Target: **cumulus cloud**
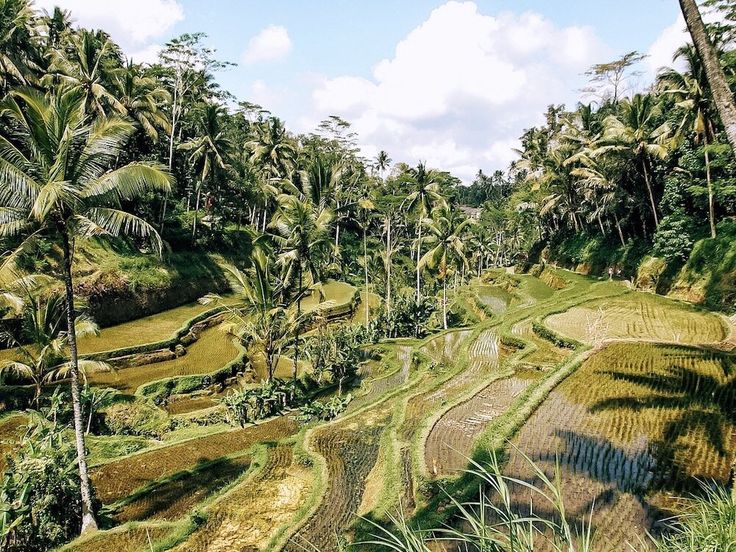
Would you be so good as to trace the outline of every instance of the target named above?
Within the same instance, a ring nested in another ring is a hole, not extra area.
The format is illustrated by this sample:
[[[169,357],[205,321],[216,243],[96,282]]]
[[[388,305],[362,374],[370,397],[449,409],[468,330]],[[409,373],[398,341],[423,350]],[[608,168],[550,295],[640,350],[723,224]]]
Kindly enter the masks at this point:
[[[174,25],[184,19],[184,11],[181,3],[177,0],[36,0],[35,7],[51,12],[55,5],[70,11],[75,22],[82,27],[103,29],[111,35],[113,39],[126,49],[133,48],[143,49],[153,39],[166,35]]]
[[[242,59],[245,64],[251,64],[266,61],[274,61],[283,58],[291,51],[292,45],[287,29],[285,27],[276,25],[270,25],[262,30],[250,39],[247,48],[243,54]]]
[[[588,27],[559,27],[537,13],[483,15],[474,2],[451,1],[435,9],[423,23],[409,33],[397,46],[393,57],[376,63],[370,79],[347,75],[322,80],[312,93],[315,120],[330,114],[341,115],[352,122],[363,143],[363,150],[368,156],[379,149],[386,149],[394,159],[413,163],[424,159],[431,165],[451,171],[468,182],[479,168],[492,169],[505,167],[514,157],[512,150],[523,129],[542,122],[542,114],[549,103],[575,102],[581,82],[581,73],[593,63],[610,55]]]
[[[661,67],[673,67],[673,56],[675,51],[681,46],[690,40],[684,20],[680,15],[676,21],[665,29],[661,33],[651,46],[647,52],[648,56],[646,60],[647,71],[651,79],[654,77]]]

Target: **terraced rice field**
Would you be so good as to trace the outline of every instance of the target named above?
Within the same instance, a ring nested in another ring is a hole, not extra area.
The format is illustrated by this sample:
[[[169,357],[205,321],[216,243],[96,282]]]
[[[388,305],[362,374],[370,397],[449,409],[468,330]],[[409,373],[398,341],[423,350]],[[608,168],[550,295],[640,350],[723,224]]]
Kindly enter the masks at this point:
[[[389,418],[389,413],[380,410],[343,424],[331,425],[316,431],[311,441],[311,447],[325,459],[328,474],[324,494],[317,509],[306,522],[289,540],[284,549],[289,552],[318,549],[325,552],[339,549],[338,536],[345,532],[354,519],[362,500],[367,478],[377,459],[381,435]]]
[[[351,285],[344,282],[331,281],[323,284],[322,288],[323,298],[317,293],[313,293],[301,300],[301,307],[303,312],[310,312],[329,301],[332,303],[329,309],[338,311],[350,304],[358,290]]]
[[[186,429],[202,437],[159,445],[97,465],[91,472],[97,493],[121,527],[78,542],[72,550],[147,550],[179,533],[193,511],[203,511],[202,524],[172,550],[179,552],[276,550],[284,538],[283,550],[335,552],[354,537],[356,515],[378,515],[400,505],[408,516],[422,511],[441,477],[451,483],[482,440],[492,438],[519,410],[530,416],[513,438],[505,474],[533,482],[533,474],[520,453],[524,452],[551,474],[559,457],[568,510],[572,519],[585,520],[594,502],[600,550],[624,550],[625,542],[642,535],[674,507],[670,495],[692,491],[698,477],[726,481],[736,437],[736,371],[729,354],[687,344],[707,344],[727,337],[720,317],[654,296],[630,292],[617,282],[600,281],[549,268],[540,279],[521,274],[512,293],[476,283],[461,292],[494,313],[472,328],[443,332],[424,341],[405,340],[382,343],[384,357],[361,367],[363,381],[347,411],[331,423],[316,422],[303,434],[293,415],[278,417],[250,427],[216,432],[218,428]],[[210,373],[236,357],[238,348],[215,328],[205,331],[180,359],[92,376],[94,384],[114,386],[130,394],[142,383],[175,375]],[[610,341],[564,379],[556,376],[587,348],[560,349],[531,331],[534,320],[542,320],[556,331],[594,346]],[[213,406],[226,390],[181,397],[166,407],[173,415]],[[325,286],[326,297],[347,306],[357,291],[350,285],[332,282]],[[534,346],[512,353],[500,343],[509,333]],[[291,378],[292,360],[284,356],[276,370],[277,377]],[[514,497],[521,509],[528,508],[528,492],[517,488]],[[544,386],[544,393],[525,412],[524,405]],[[167,337],[192,315],[190,311],[167,331]],[[304,299],[304,309],[317,308],[317,297]],[[265,377],[265,371],[255,358],[256,377]],[[535,513],[544,513],[544,504],[534,503]],[[359,308],[352,321],[362,322]],[[0,421],[0,448],[5,430]],[[126,340],[122,331],[115,346]],[[682,343],[668,346],[653,341]]]
[[[628,339],[695,344],[720,342],[728,336],[723,321],[717,315],[701,311],[683,303],[679,303],[646,293],[633,292],[617,298],[592,301],[547,318],[544,323],[562,334],[593,345],[609,339]]]
[[[157,526],[143,526],[127,527],[96,533],[62,548],[59,552],[139,552],[150,549],[151,544],[167,538],[177,531],[177,527],[156,525]]]
[[[139,495],[117,508],[113,517],[118,524],[130,521],[157,520],[175,521],[189,512],[192,508],[212,494],[219,491],[247,471],[251,463],[249,455],[235,458],[223,458],[200,465],[150,485]]]
[[[357,395],[351,402],[348,407],[348,412],[356,410],[367,404],[370,404],[385,394],[406,383],[409,378],[413,355],[413,348],[410,346],[397,345],[393,352],[399,367],[394,371],[388,375],[378,378],[364,381],[363,385],[367,385],[369,391]]]
[[[292,446],[283,445],[268,449],[267,463],[250,477],[208,508],[207,521],[185,542],[173,549],[178,552],[205,552],[254,551],[263,549],[278,529],[289,524],[298,510],[307,498],[311,489],[310,472],[295,461]]]
[[[450,409],[434,424],[426,441],[424,455],[425,466],[432,477],[442,477],[456,475],[467,466],[475,442],[492,420],[503,414],[526,388],[531,380],[513,377],[509,377],[492,382],[468,400]]]
[[[191,303],[179,307],[121,324],[102,329],[99,336],[91,336],[80,339],[79,344],[80,353],[85,354],[153,343],[168,339],[189,320],[202,313],[212,309],[213,305],[203,305],[199,303]],[[225,302],[231,302],[236,301],[234,296],[225,296]]]
[[[107,505],[124,498],[143,486],[203,463],[211,461],[241,451],[246,451],[258,442],[275,441],[294,435],[298,430],[296,422],[291,417],[281,416],[250,427],[222,432],[139,453],[98,466],[92,470],[92,479],[100,499]]]
[[[552,475],[556,458],[560,462],[567,511],[581,522],[595,505],[593,521],[607,550],[627,550],[627,542],[637,544],[636,539],[645,535],[673,504],[668,497],[697,490],[696,479],[728,482],[731,451],[736,447],[736,377],[731,356],[703,349],[649,344],[611,344],[590,358],[571,376],[556,388],[524,426],[515,442],[506,471],[508,476],[534,480],[529,467],[518,451],[523,452]],[[521,505],[528,502],[527,492],[520,491],[517,497]],[[544,503],[534,503],[536,513],[544,513]]]
[[[513,298],[511,294],[504,290],[496,286],[486,285],[478,285],[475,289],[475,295],[480,302],[495,315],[500,315],[505,312]]]
[[[203,330],[196,341],[187,347],[186,354],[171,360],[105,372],[99,372],[87,375],[90,383],[99,386],[110,387],[132,395],[141,384],[169,377],[211,373],[223,367],[238,356],[239,350],[233,341],[232,337],[221,331],[219,327],[214,327]]]

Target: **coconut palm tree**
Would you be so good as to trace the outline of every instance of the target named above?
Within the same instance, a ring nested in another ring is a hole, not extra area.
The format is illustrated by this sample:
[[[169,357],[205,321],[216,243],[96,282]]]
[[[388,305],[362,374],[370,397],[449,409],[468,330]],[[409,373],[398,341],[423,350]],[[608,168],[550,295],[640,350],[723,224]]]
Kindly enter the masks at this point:
[[[120,204],[149,191],[168,190],[172,179],[157,165],[140,162],[109,170],[134,130],[132,123],[117,117],[101,118],[90,123],[85,110],[87,95],[75,88],[56,94],[46,94],[30,89],[14,90],[0,105],[0,111],[8,122],[0,135],[0,211],[0,237],[23,238],[15,251],[24,251],[42,237],[60,244],[62,253],[61,275],[64,282],[69,350],[69,369],[76,441],[84,515],[82,531],[95,528],[86,460],[79,389],[79,364],[75,326],[76,319],[72,271],[75,240],[98,235],[130,235],[150,239],[159,252],[162,245],[157,233],[148,223],[121,209]]]
[[[421,285],[419,260],[421,259],[422,235],[422,228],[424,219],[433,207],[445,204],[439,185],[440,173],[434,170],[428,170],[425,163],[420,162],[416,168],[410,168],[408,174],[413,190],[404,201],[407,211],[416,211],[418,218],[417,222],[416,281],[416,301],[419,302],[421,298]]]
[[[466,267],[468,263],[465,251],[464,232],[473,223],[472,219],[462,220],[458,212],[447,207],[443,207],[435,212],[434,216],[426,221],[429,234],[429,243],[434,246],[420,259],[419,264],[421,269],[428,267],[437,270],[443,285],[442,308],[444,329],[448,329],[447,318],[447,279],[450,265],[454,262],[461,266]]]
[[[225,330],[243,341],[252,356],[262,356],[270,382],[273,378],[275,369],[284,350],[289,346],[296,332],[296,327],[304,324],[303,316],[295,314],[294,309],[280,301],[281,292],[273,283],[269,258],[259,246],[252,254],[252,268],[245,273],[233,267],[227,268],[232,276],[234,292],[242,298],[242,305],[223,304],[232,317],[225,325]],[[204,303],[215,301],[223,303],[220,297],[212,294],[203,299]]]
[[[717,53],[711,42],[700,14],[696,0],[679,0],[680,6],[690,34],[698,54],[702,61],[705,74],[714,99],[715,105],[725,129],[727,136],[732,148],[736,153],[736,103],[728,83]]]
[[[202,188],[205,182],[209,182],[211,193],[217,193],[217,182],[220,172],[226,168],[226,156],[232,145],[227,137],[222,121],[226,111],[222,106],[215,104],[207,104],[200,112],[197,121],[197,136],[180,145],[179,149],[190,152],[189,158],[191,163],[196,169],[199,176],[199,183],[197,187],[195,206],[195,213],[192,228],[192,240],[196,235],[197,224]],[[215,221],[213,216],[213,226]]]
[[[331,227],[334,216],[331,210],[325,207],[317,206],[307,199],[287,193],[283,193],[278,196],[279,208],[270,225],[273,239],[280,251],[276,259],[282,269],[284,289],[292,289],[296,283],[295,299],[296,303],[297,319],[301,319],[301,299],[308,287],[312,287],[320,281],[322,268],[328,259],[331,240]],[[295,330],[295,347],[293,377],[295,381],[298,374],[299,346],[301,325],[296,325]],[[306,270],[309,284],[305,287],[304,274]]]
[[[124,67],[115,72],[112,78],[111,90],[125,110],[125,112],[148,138],[155,142],[159,139],[159,131],[162,130],[168,133],[171,129],[170,123],[162,108],[170,101],[170,94],[154,79],[143,75],[139,67],[130,62]]]
[[[29,4],[28,0],[6,0],[0,3],[0,86],[4,92],[13,84],[29,84],[29,78],[38,67],[33,60],[35,49],[32,44],[33,30],[35,19],[33,10]]]
[[[85,96],[85,111],[91,115],[103,115],[112,112],[122,115],[126,113],[125,107],[118,99],[112,89],[109,78],[114,70],[120,68],[122,56],[118,46],[102,32],[94,33],[86,30],[82,30],[70,36],[68,48],[52,50],[49,73],[41,80],[50,87],[57,83],[78,91]]]
[[[676,105],[684,111],[680,127],[694,132],[696,142],[703,144],[709,207],[709,218],[711,237],[716,238],[715,211],[715,205],[709,154],[709,145],[713,142],[715,135],[715,112],[710,91],[703,64],[694,47],[689,44],[681,47],[675,52],[674,60],[683,60],[686,65],[686,71],[681,73],[673,69],[664,69],[658,76],[658,83],[663,93],[672,95],[677,101]]]
[[[34,404],[38,407],[43,385],[69,376],[71,365],[69,358],[69,342],[66,329],[66,305],[63,295],[53,295],[46,300],[31,296],[27,298],[23,311],[21,332],[24,344],[19,342],[9,334],[4,335],[7,345],[16,348],[16,359],[0,362],[0,374],[31,382],[34,387]],[[78,338],[90,335],[99,335],[99,329],[91,319],[83,315],[78,315],[75,320],[75,332]],[[108,370],[109,366],[103,362],[80,359],[78,363],[79,369],[83,374],[92,371]]]
[[[375,168],[379,171],[379,175],[383,178],[384,173],[390,166],[392,161],[388,154],[385,150],[380,150],[375,159],[374,164]]]
[[[604,121],[605,130],[601,141],[602,145],[590,154],[594,157],[611,152],[620,152],[633,158],[641,168],[655,225],[658,226],[659,220],[653,188],[652,159],[666,159],[672,144],[672,130],[667,122],[654,128],[654,122],[660,113],[660,108],[656,103],[656,98],[650,94],[636,94],[631,99],[620,102],[620,116],[610,115]]]
[[[263,207],[262,230],[265,231],[267,215],[271,201],[277,194],[273,193],[278,182],[282,179],[288,178],[296,165],[297,150],[289,136],[282,121],[275,117],[270,117],[254,125],[256,136],[245,144],[246,150],[250,152],[250,161],[253,166],[260,168],[262,195],[264,203]]]
[[[369,267],[367,241],[367,235],[374,218],[375,205],[367,188],[357,202],[357,213],[356,220],[361,228],[363,240],[364,283],[366,298],[369,290]],[[368,326],[369,322],[369,310],[366,304],[365,313],[365,325]]]

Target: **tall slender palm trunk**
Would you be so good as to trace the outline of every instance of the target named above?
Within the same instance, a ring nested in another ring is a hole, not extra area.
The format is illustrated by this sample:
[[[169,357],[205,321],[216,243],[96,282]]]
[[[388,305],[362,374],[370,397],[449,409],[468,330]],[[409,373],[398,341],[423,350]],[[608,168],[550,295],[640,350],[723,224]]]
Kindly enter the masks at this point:
[[[388,313],[391,314],[391,253],[392,249],[391,240],[391,220],[389,216],[387,223],[387,235],[386,258],[386,274],[387,272],[386,281],[386,308]]]
[[[443,277],[443,327],[446,331],[448,329],[447,316],[447,281],[446,266],[445,269],[445,273]]]
[[[200,204],[201,194],[201,184],[197,190],[195,205],[192,234],[192,239],[194,239],[196,235],[197,224]]]
[[[72,399],[75,440],[80,481],[80,490],[82,505],[82,520],[81,533],[97,530],[97,525],[93,510],[91,488],[87,467],[79,383],[79,375],[77,341],[75,327],[75,313],[72,272],[72,253],[69,238],[64,227],[62,237],[65,293],[68,335],[70,354],[71,393]]]
[[[416,302],[419,303],[421,297],[420,293],[420,267],[419,265],[421,257],[421,250],[422,230],[421,215],[418,222],[417,256],[416,261]]]
[[[647,159],[643,157],[642,165],[645,181],[646,186],[655,223],[655,231],[659,224],[659,221],[657,213],[656,204],[653,193],[648,166]]]
[[[706,29],[700,14],[696,0],[679,0],[680,6],[689,31],[698,54],[703,63],[707,79],[720,117],[732,148],[736,153],[736,103],[717,54],[711,43]]]
[[[301,296],[303,285],[303,268],[300,261],[299,268],[299,278],[298,276],[299,285],[297,293],[297,316],[295,332],[295,349],[292,375],[293,381],[296,385],[298,374],[299,348],[300,330],[301,308]]]
[[[365,295],[366,299],[365,304],[365,325],[367,329],[369,322],[368,294],[368,288],[369,284],[368,279],[368,269],[367,246],[367,232],[364,227],[363,232],[364,264],[365,286]]]
[[[711,235],[711,239],[716,237],[715,211],[714,198],[714,194],[711,175],[710,162],[708,148],[708,142],[706,139],[705,144],[705,150],[704,154],[705,162],[707,186],[708,192],[709,214],[709,220]]]

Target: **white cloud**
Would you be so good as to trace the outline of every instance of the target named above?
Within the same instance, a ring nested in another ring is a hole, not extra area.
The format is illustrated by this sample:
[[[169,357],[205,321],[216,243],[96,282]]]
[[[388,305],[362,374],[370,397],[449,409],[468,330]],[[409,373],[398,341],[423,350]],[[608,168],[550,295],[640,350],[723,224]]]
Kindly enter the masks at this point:
[[[646,60],[647,72],[647,76],[651,80],[655,78],[658,71],[663,67],[673,67],[679,70],[684,68],[683,62],[679,61],[673,62],[673,55],[677,49],[687,43],[693,43],[682,15],[678,15],[677,20],[672,24],[663,30],[647,51],[648,57]],[[703,18],[707,23],[724,22],[723,12],[711,9],[701,11]]]
[[[292,45],[291,40],[285,27],[276,25],[270,25],[262,30],[250,39],[246,51],[242,54],[242,59],[245,64],[251,64],[264,61],[272,61],[280,59],[286,56],[291,51]]]
[[[648,56],[646,62],[649,77],[654,78],[661,67],[673,67],[673,56],[675,51],[681,46],[690,40],[683,17],[679,16],[677,20],[671,25],[664,29],[651,46],[647,52]]]
[[[162,46],[155,40],[166,37],[173,27],[184,18],[184,10],[179,0],[36,0],[34,4],[38,9],[44,9],[51,12],[56,5],[71,12],[72,19],[77,26],[93,29],[102,29],[108,33],[116,43],[120,45],[127,56],[138,63],[154,63]]]
[[[165,35],[174,25],[184,19],[184,11],[181,3],[177,0],[35,0],[36,7],[50,12],[56,5],[71,12],[73,20],[82,27],[103,29],[124,46],[142,46],[152,39]]]
[[[313,91],[313,121],[335,113],[353,122],[366,155],[385,148],[394,159],[414,163],[424,159],[431,165],[452,171],[467,182],[479,168],[489,169],[504,168],[514,157],[512,150],[524,128],[542,122],[542,114],[549,103],[575,102],[581,82],[580,74],[593,63],[607,58],[609,54],[589,28],[572,26],[561,28],[537,13],[486,15],[480,13],[475,3],[451,1],[435,9],[424,22],[399,42],[392,58],[376,63],[371,79],[347,75],[323,80]]]

